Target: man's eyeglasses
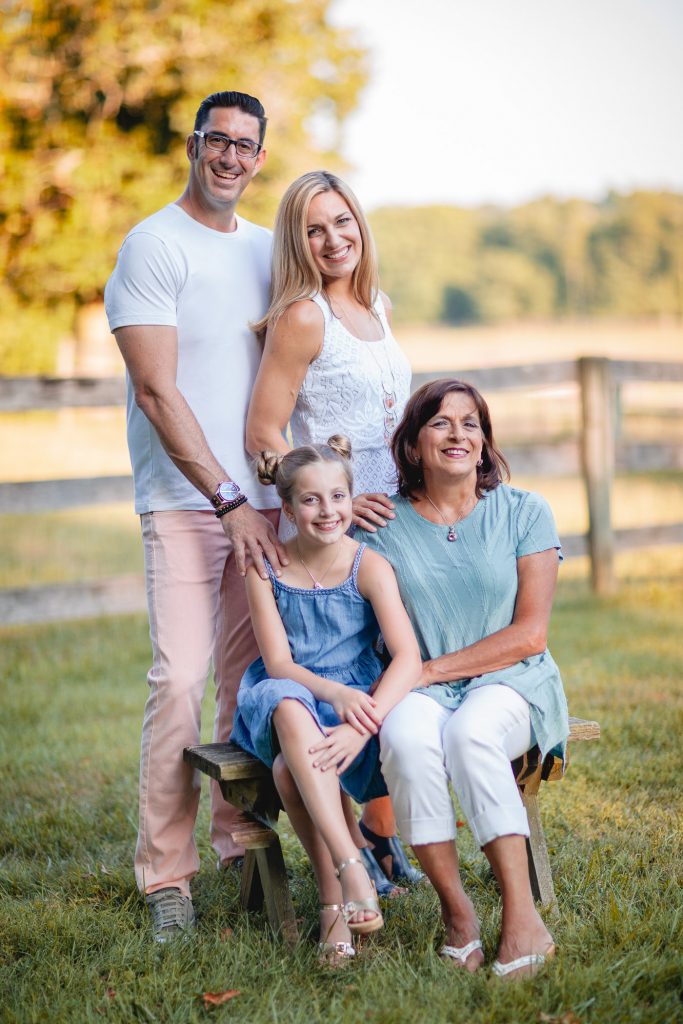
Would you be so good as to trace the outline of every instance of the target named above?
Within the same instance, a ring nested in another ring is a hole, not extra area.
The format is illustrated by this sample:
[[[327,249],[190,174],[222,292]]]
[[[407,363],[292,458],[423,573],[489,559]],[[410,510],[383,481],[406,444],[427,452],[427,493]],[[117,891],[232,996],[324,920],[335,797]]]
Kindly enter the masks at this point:
[[[253,159],[258,155],[262,148],[260,144],[248,139],[232,139],[225,135],[220,133],[199,131],[195,130],[193,134],[204,139],[207,147],[213,151],[218,152],[225,152],[231,145],[235,145],[235,152],[238,157]]]

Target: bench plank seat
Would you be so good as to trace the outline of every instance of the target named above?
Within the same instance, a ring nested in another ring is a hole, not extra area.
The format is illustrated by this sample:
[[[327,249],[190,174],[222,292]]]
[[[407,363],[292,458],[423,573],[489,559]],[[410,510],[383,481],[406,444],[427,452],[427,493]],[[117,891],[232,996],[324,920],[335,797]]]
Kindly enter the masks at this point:
[[[261,910],[264,906],[271,926],[292,945],[298,940],[298,932],[277,825],[281,804],[269,767],[233,743],[213,743],[186,748],[183,755],[186,762],[218,782],[224,798],[241,811],[231,834],[234,841],[246,849],[241,881],[240,902],[245,910]],[[569,758],[562,764],[560,759],[549,756],[541,760],[536,747],[511,764],[529,821],[530,835],[526,842],[531,886],[534,898],[550,909],[556,907],[550,862],[540,815],[539,790],[542,781],[558,781],[564,776]],[[570,743],[600,738],[600,725],[595,721],[570,717]]]

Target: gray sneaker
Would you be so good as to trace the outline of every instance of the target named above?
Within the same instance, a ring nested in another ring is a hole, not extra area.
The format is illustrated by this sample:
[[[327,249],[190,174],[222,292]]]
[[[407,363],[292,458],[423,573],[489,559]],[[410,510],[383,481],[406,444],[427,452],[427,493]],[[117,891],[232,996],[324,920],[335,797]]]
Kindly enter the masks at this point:
[[[152,915],[153,935],[155,942],[166,943],[182,935],[187,934],[195,927],[195,915],[191,898],[183,895],[178,888],[168,887],[145,896],[145,901]]]

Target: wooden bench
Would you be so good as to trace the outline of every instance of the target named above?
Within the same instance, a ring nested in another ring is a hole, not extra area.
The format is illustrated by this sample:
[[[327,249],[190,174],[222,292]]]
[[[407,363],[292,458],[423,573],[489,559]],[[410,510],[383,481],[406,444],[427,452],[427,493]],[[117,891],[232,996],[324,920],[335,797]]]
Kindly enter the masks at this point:
[[[241,879],[240,904],[246,910],[261,910],[264,906],[271,926],[291,945],[298,941],[298,932],[281,845],[277,831],[277,820],[282,807],[269,769],[260,761],[230,742],[189,747],[184,750],[184,761],[217,781],[224,798],[242,812],[231,834],[234,841],[245,847],[246,853]],[[530,834],[527,844],[530,879],[534,898],[546,906],[554,905],[555,899],[549,856],[541,822],[538,797],[541,781],[558,781],[563,775],[561,762],[549,756],[541,762],[536,748],[511,764],[529,820]],[[599,723],[571,717],[569,741],[574,742],[599,738]]]
[[[564,766],[560,759],[549,755],[541,762],[537,746],[511,763],[521,797],[527,813],[530,835],[526,842],[530,881],[534,899],[541,902],[544,907],[556,907],[555,896],[549,857],[540,815],[539,798],[539,789],[542,782],[560,781],[569,764],[569,745]],[[573,742],[597,739],[601,735],[598,722],[569,717],[570,726],[569,741]]]

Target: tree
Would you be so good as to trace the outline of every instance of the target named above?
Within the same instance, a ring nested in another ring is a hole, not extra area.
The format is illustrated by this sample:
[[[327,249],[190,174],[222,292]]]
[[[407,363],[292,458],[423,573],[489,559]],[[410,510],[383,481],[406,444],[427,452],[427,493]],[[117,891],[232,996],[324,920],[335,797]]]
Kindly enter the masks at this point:
[[[383,208],[372,213],[370,219],[380,258],[381,284],[391,298],[397,322],[437,322],[444,317],[444,292],[450,286],[466,291],[475,284],[475,253],[478,230],[477,211],[444,206],[428,206],[416,208]]]
[[[196,107],[207,93],[233,87],[260,96],[269,115],[268,158],[257,186],[245,195],[244,212],[267,224],[285,187],[297,174],[319,165],[338,167],[337,150],[341,125],[355,104],[366,77],[364,54],[348,31],[331,26],[325,17],[331,0],[105,0],[0,0],[0,133],[3,181],[0,197],[0,266],[4,283],[0,288],[0,367],[5,371],[50,369],[56,335],[90,303],[99,302],[120,241],[135,222],[180,194],[187,174],[184,139],[192,129]]]
[[[680,321],[683,317],[683,196],[665,192],[636,192],[626,197],[612,193],[602,205],[602,216],[589,237],[589,253],[594,279],[594,307],[599,313],[609,312],[624,316],[675,317]]]

